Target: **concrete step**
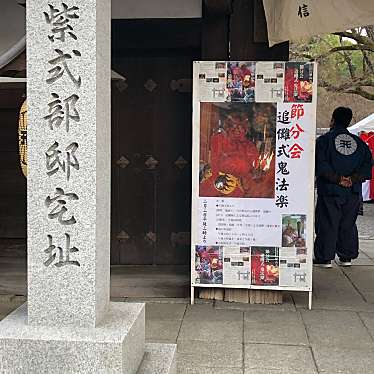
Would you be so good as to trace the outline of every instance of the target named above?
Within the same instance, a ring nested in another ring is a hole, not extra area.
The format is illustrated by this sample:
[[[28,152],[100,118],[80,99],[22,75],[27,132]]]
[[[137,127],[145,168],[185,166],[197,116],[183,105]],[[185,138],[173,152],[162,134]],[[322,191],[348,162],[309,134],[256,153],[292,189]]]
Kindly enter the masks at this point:
[[[137,374],[177,374],[177,344],[171,344],[147,343],[145,346],[145,353]]]

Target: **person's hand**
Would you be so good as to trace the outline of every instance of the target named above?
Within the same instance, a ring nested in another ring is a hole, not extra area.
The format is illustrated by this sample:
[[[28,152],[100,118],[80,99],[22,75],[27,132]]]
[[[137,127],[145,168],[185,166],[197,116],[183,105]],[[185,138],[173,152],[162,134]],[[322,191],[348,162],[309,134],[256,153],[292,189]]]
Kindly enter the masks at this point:
[[[339,183],[342,187],[349,188],[352,186],[352,181],[350,177],[346,177],[342,176],[340,180],[340,183]]]
[[[350,177],[341,176],[339,185],[343,187],[348,188],[352,187],[352,181]]]

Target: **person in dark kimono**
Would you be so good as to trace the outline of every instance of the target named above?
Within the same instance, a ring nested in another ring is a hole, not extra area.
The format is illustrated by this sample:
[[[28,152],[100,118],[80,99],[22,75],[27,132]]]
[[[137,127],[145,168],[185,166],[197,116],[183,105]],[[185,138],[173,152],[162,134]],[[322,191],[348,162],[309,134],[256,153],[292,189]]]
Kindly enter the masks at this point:
[[[314,247],[314,265],[330,269],[332,260],[338,255],[337,264],[343,266],[351,266],[351,260],[358,257],[358,235],[356,221],[360,204],[361,186],[362,182],[371,178],[371,152],[367,145],[357,136],[350,133],[347,128],[352,118],[351,108],[339,107],[333,111],[329,132],[319,137],[316,143],[316,178],[318,199],[316,207],[315,224],[316,237]]]

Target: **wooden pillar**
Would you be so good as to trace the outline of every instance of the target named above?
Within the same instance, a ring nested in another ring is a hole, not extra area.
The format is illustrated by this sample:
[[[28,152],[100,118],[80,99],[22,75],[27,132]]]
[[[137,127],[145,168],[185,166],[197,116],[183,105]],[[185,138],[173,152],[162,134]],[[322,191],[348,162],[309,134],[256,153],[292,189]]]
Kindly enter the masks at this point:
[[[236,60],[257,61],[270,60],[287,61],[289,57],[289,43],[285,42],[269,48],[265,15],[262,0],[205,0],[203,7],[202,50],[202,58],[206,60]],[[222,300],[233,302],[272,304],[282,303],[282,292],[278,291],[258,290],[201,288],[199,292],[199,298]]]
[[[230,0],[203,0],[202,38],[201,44],[202,48],[201,55],[203,60],[223,60],[225,61],[229,59],[229,26],[232,1]],[[206,299],[210,299],[223,300],[225,296],[225,289],[221,288],[199,288],[199,298]]]
[[[205,0],[203,3],[202,37],[202,59],[207,60],[229,60],[229,26],[231,9],[231,0]]]
[[[289,57],[289,43],[285,42],[269,48],[268,43],[266,20],[263,5],[261,0],[233,0],[232,11],[230,18],[230,33],[229,37],[230,45],[230,60],[251,60],[255,61],[268,60],[272,60],[287,61]]]

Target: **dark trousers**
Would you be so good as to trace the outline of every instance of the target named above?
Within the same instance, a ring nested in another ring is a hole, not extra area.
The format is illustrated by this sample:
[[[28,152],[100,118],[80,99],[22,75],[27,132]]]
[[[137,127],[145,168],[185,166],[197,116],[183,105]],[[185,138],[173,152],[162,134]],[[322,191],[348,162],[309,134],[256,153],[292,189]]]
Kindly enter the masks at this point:
[[[354,259],[358,257],[358,235],[356,221],[360,204],[360,196],[352,194],[347,196],[341,197],[318,196],[316,208],[315,223],[316,238],[314,246],[314,255],[317,260],[326,261],[333,260],[336,254],[340,257],[348,259]]]

